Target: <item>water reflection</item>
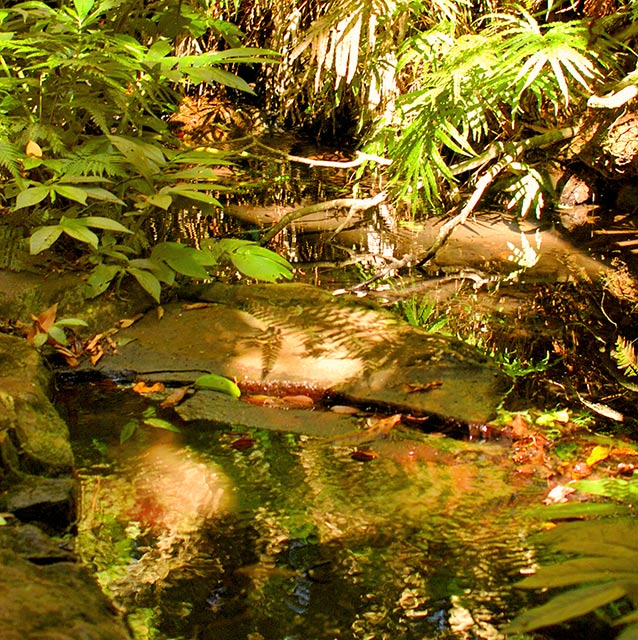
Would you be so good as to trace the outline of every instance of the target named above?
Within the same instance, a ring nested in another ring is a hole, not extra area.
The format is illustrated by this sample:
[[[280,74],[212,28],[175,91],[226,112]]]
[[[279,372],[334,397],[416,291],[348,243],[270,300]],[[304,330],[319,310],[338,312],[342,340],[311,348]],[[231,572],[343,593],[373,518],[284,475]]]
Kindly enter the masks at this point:
[[[139,431],[132,442],[119,446],[119,428],[133,415],[141,415],[147,402],[128,392],[90,397],[90,390],[82,390],[82,405],[72,400],[74,438],[84,481],[84,510],[78,545],[84,561],[97,570],[103,585],[126,611],[151,611],[152,623],[164,638],[283,640],[287,638],[354,639],[497,638],[499,627],[522,607],[522,596],[511,589],[519,570],[530,566],[535,556],[526,541],[525,525],[515,515],[531,488],[510,478],[506,454],[499,446],[456,443],[440,438],[409,441],[404,438],[380,440],[370,463],[353,460],[350,448],[303,436],[258,430],[250,432],[251,447],[233,448],[239,436],[231,426],[201,422],[181,425],[182,433],[173,443],[155,430]]]

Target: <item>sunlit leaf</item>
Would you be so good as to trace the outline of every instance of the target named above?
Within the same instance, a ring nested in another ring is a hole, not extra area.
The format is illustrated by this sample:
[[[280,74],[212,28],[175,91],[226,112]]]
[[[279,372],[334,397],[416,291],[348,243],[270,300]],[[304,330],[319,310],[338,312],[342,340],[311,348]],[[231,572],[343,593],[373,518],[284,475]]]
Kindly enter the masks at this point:
[[[241,392],[238,386],[231,380],[222,376],[214,374],[206,374],[199,377],[194,383],[195,388],[217,391],[238,399],[241,395]]]
[[[88,194],[87,191],[82,188],[68,185],[57,184],[52,187],[52,189],[55,193],[69,199],[80,203],[81,204],[86,204]]]
[[[127,227],[113,219],[99,216],[87,216],[80,219],[86,226],[125,233],[132,233]]]
[[[599,445],[594,447],[587,459],[586,464],[591,467],[597,463],[606,459],[609,457],[610,449],[609,447],[599,446]]]
[[[64,331],[61,327],[53,325],[48,331],[48,334],[50,338],[58,343],[64,345],[69,344]]]

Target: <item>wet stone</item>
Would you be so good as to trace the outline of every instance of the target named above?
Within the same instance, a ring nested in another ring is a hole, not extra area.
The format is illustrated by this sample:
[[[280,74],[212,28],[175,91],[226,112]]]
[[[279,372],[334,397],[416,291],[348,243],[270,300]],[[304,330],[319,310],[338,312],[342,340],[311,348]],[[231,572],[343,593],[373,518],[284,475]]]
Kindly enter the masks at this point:
[[[389,312],[338,299],[326,292],[307,285],[285,284],[244,286],[214,285],[193,292],[193,299],[209,302],[209,306],[188,311],[178,302],[165,305],[163,318],[149,312],[140,322],[117,334],[119,354],[102,358],[97,368],[107,375],[116,377],[131,372],[143,379],[192,381],[206,371],[234,378],[242,388],[276,387],[284,391],[294,388],[296,393],[305,386],[315,394],[332,395],[344,403],[396,412],[431,414],[464,422],[484,422],[492,417],[510,383],[494,363],[467,345],[453,338],[429,334],[406,324]]]
[[[77,490],[76,481],[71,478],[45,478],[34,476],[28,476],[19,483],[12,486],[0,497],[0,510],[11,513],[23,522],[35,522],[42,523],[49,529],[56,531],[65,531],[74,520],[76,512],[76,496]]]

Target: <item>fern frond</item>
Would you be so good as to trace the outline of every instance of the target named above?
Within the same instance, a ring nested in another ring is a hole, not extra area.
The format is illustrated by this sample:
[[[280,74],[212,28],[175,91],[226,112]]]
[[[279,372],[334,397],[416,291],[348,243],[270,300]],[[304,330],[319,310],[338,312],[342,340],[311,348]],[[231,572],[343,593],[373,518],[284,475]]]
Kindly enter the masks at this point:
[[[0,166],[7,170],[14,178],[20,178],[20,169],[18,161],[23,155],[17,146],[5,140],[0,140]]]
[[[634,342],[628,340],[622,336],[618,336],[615,347],[610,354],[615,361],[618,368],[627,376],[634,376],[638,375],[638,358],[635,349]]]

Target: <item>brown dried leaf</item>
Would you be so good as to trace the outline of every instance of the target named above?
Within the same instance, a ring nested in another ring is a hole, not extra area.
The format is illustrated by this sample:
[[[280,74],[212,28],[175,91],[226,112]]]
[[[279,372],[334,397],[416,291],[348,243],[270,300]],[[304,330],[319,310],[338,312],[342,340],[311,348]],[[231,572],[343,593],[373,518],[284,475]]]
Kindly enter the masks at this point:
[[[175,406],[181,402],[191,388],[190,386],[176,388],[166,399],[164,399],[160,405],[161,408],[170,408]]]
[[[213,303],[203,302],[195,302],[197,303],[192,303],[183,305],[182,308],[185,311],[196,310],[211,307]]]
[[[116,325],[120,328],[127,328],[131,326],[139,320],[144,317],[144,313],[140,313],[131,318],[120,319]]]
[[[308,396],[302,395],[295,395],[293,396],[286,396],[281,399],[282,403],[287,406],[291,408],[304,409],[311,409],[314,407],[314,403],[313,399]]]
[[[159,382],[149,385],[143,381],[139,381],[133,386],[132,390],[136,393],[143,395],[153,393],[162,393],[165,391],[165,387],[163,383]]]

